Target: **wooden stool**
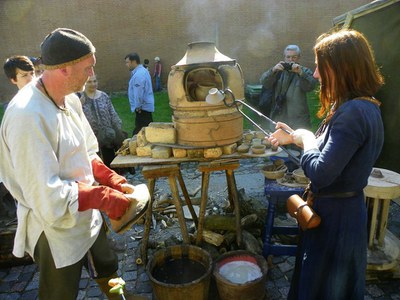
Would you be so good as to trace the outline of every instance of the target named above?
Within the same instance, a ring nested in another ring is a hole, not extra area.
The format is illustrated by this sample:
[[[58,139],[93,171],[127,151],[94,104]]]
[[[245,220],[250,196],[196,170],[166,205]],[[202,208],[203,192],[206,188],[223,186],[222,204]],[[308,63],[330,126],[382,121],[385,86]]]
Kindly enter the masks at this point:
[[[178,187],[176,181],[177,178],[187,205],[194,221],[197,222],[197,217],[193,208],[190,198],[183,180],[179,165],[174,164],[172,165],[166,165],[144,166],[142,170],[142,174],[148,181],[148,186],[151,198],[146,214],[144,233],[143,240],[141,246],[141,257],[144,264],[147,262],[147,249],[150,231],[154,198],[154,192],[156,179],[163,177],[168,177],[170,187],[180,226],[184,243],[189,244],[190,242],[183,211],[180,200]]]
[[[371,247],[374,245],[375,238],[379,246],[383,246],[383,241],[385,236],[387,224],[390,201],[400,196],[400,174],[384,169],[375,168],[368,180],[368,184],[364,191],[365,196],[370,215],[369,234],[368,246]]]
[[[297,235],[299,234],[299,228],[297,225],[293,226],[278,226],[274,224],[276,207],[279,203],[286,203],[287,199],[293,194],[297,194],[301,196],[304,192],[305,186],[296,186],[290,187],[279,184],[276,180],[265,179],[264,192],[268,201],[268,210],[264,229],[263,252],[264,257],[266,258],[270,255],[279,256],[285,255],[286,256],[295,256],[297,251],[297,245],[276,244],[272,242],[272,237],[274,234]]]
[[[226,175],[227,182],[228,188],[228,195],[230,203],[230,207],[234,209],[236,229],[236,234],[237,244],[240,246],[242,242],[241,228],[240,209],[238,199],[237,189],[234,174],[234,170],[236,170],[240,165],[239,161],[221,162],[216,161],[212,162],[203,162],[199,164],[198,169],[202,174],[201,205],[200,203],[199,218],[197,228],[196,244],[200,245],[202,239],[205,215],[206,206],[208,198],[208,193],[209,181],[210,173],[214,171],[225,171]]]
[[[368,180],[368,185],[364,188],[364,193],[366,197],[366,203],[368,211],[368,249],[369,253],[368,258],[368,269],[382,270],[389,269],[393,267],[399,254],[397,243],[397,241],[393,241],[393,237],[386,230],[387,226],[389,209],[391,200],[400,197],[400,174],[384,169],[374,168]]]

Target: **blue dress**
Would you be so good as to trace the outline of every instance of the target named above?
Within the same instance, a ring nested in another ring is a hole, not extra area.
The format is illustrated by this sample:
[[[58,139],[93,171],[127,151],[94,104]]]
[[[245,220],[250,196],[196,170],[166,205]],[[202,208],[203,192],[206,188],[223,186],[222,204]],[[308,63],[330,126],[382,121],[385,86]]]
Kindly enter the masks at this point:
[[[346,102],[336,111],[319,140],[319,151],[315,149],[305,152],[301,159],[301,163],[306,175],[312,181],[311,190],[323,196],[315,198],[313,208],[321,218],[320,227],[302,232],[288,299],[315,300],[325,300],[364,299],[365,287],[365,275],[367,260],[367,212],[364,199],[363,188],[367,185],[369,176],[383,146],[384,130],[379,107],[371,101],[357,99]],[[333,196],[346,192],[357,192],[357,195],[351,197]]]

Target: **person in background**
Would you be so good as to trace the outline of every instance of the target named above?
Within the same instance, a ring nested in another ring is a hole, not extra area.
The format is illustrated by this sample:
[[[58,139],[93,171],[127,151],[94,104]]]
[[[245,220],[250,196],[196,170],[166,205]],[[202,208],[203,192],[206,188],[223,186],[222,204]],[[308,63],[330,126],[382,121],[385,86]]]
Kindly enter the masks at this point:
[[[12,84],[15,84],[19,90],[35,79],[34,65],[32,61],[26,56],[16,55],[11,57],[7,58],[3,66],[5,74]],[[5,188],[0,175],[0,188],[2,191],[2,196],[4,196],[0,199],[0,203],[2,201],[4,205],[3,208],[10,210],[13,216],[15,212],[14,200],[11,196],[9,191]],[[4,110],[8,107],[8,102],[3,104]]]
[[[99,152],[105,165],[109,168],[112,161],[115,157],[115,151],[122,145],[115,145],[116,136],[118,132],[121,132],[122,122],[114,108],[110,98],[106,93],[97,89],[98,85],[97,77],[94,73],[86,82],[84,91],[80,99],[82,104],[83,111],[90,124],[92,129],[98,140],[100,150]]]
[[[162,90],[161,80],[162,66],[161,62],[159,57],[155,57],[154,59],[155,65],[154,63],[154,68],[153,77],[155,81],[155,86],[154,90],[157,92]]]
[[[35,68],[33,62],[26,56],[18,55],[7,58],[3,66],[4,71],[8,79],[20,89],[30,82],[35,78]]]
[[[301,165],[306,175],[311,181],[307,201],[321,218],[319,227],[301,232],[297,256],[288,299],[320,300],[364,299],[365,287],[365,276],[367,261],[367,212],[363,190],[367,183],[373,167],[381,151],[384,140],[384,129],[380,111],[380,103],[374,96],[383,84],[384,80],[376,64],[371,47],[365,37],[355,30],[343,30],[337,32],[321,35],[314,46],[316,68],[313,76],[320,81],[320,104],[319,117],[327,116],[316,134],[304,129],[293,130],[288,125],[278,122],[275,131],[269,139],[274,146],[293,143],[303,148],[304,152],[301,158]],[[285,133],[281,128],[288,130],[290,134]]]
[[[141,129],[153,121],[152,114],[154,111],[154,95],[152,89],[151,78],[149,73],[140,62],[140,56],[136,53],[130,53],[125,56],[125,63],[127,67],[131,72],[131,76],[128,87],[128,95],[131,111],[135,113],[135,127],[133,131],[133,135],[137,134]]]
[[[43,72],[43,70],[41,66],[41,58],[39,57],[29,57],[29,58],[32,62],[34,66],[35,70],[35,75],[36,77],[40,77],[40,76]]]
[[[18,222],[13,252],[16,257],[22,257],[26,251],[40,267],[38,299],[77,299],[82,269],[84,265],[109,299],[120,299],[120,296],[109,292],[108,280],[115,277],[118,269],[118,259],[116,254],[110,249],[103,224],[101,211],[107,214],[110,219],[119,219],[128,209],[138,216],[144,213],[147,201],[136,201],[125,194],[133,189],[124,178],[106,167],[97,155],[98,145],[96,138],[82,110],[82,106],[75,92],[82,91],[87,79],[94,74],[93,68],[96,62],[94,46],[86,36],[79,32],[66,28],[58,28],[47,35],[41,44],[41,54],[44,71],[40,78],[33,84],[26,85],[11,101],[4,115],[0,129],[0,175],[6,187],[18,202],[17,210]]]
[[[270,92],[272,97],[271,111],[270,116],[272,120],[284,122],[295,128],[300,128],[311,129],[311,124],[306,93],[314,90],[318,82],[313,76],[313,72],[309,69],[299,64],[301,53],[300,48],[296,45],[287,45],[284,50],[284,60],[279,62],[269,70],[262,74],[260,81],[264,88],[265,92]]]
[[[144,65],[143,63],[144,68],[148,70],[149,72],[149,60],[148,59],[144,59]]]

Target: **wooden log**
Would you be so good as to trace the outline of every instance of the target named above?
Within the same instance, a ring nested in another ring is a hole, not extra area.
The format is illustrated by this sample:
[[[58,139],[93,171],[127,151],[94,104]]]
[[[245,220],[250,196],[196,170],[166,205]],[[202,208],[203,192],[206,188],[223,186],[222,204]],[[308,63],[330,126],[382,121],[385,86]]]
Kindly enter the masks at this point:
[[[257,239],[251,234],[247,231],[246,230],[242,230],[242,242],[246,250],[247,250],[253,253],[260,254],[262,253],[262,249]]]
[[[257,222],[258,218],[257,214],[251,214],[246,216],[241,219],[241,224],[242,228],[249,228],[251,227]]]
[[[247,231],[252,234],[252,235],[256,237],[260,237],[262,234],[262,229],[260,228],[248,228]]]
[[[224,241],[224,236],[220,234],[216,233],[212,231],[207,230],[203,230],[203,232],[202,237],[204,241],[210,244],[217,246],[217,247],[221,245]]]
[[[201,198],[191,198],[191,201],[192,205],[200,205],[201,203]]]
[[[225,244],[230,245],[234,242],[236,238],[236,234],[232,232],[229,232],[224,235]]]
[[[159,207],[167,205],[169,205],[173,204],[173,200],[169,198],[168,197],[167,195],[164,199],[161,199],[155,200],[155,204],[154,205],[155,207]]]
[[[235,221],[235,217],[233,216],[219,215],[209,215],[205,217],[204,229],[210,230],[214,231],[217,230],[236,231]]]
[[[168,213],[172,212],[176,212],[176,210],[175,205],[170,205],[166,207],[159,207],[153,208],[153,212],[160,212],[165,214]]]

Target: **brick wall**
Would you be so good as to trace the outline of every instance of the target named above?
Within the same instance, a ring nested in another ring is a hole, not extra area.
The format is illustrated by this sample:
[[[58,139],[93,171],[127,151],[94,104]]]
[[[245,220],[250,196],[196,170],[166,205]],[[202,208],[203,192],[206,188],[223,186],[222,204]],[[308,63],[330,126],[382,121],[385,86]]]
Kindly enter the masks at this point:
[[[331,28],[333,18],[369,2],[364,0],[338,0],[334,1],[318,0],[313,1],[267,0],[196,0],[192,1],[164,0],[141,1],[137,0],[88,0],[84,1],[40,0],[0,0],[0,55],[3,62],[8,56],[16,54],[35,56],[40,55],[40,44],[46,34],[58,27],[68,27],[81,31],[91,39],[97,50],[97,59],[96,72],[99,78],[99,88],[107,92],[126,90],[129,73],[124,64],[124,58],[127,53],[134,51],[138,52],[142,59],[148,58],[152,69],[154,56],[159,56],[163,64],[163,81],[165,86],[170,66],[178,62],[185,53],[187,44],[194,41],[205,40],[216,42],[218,50],[227,56],[237,59],[243,70],[246,83],[257,83],[261,74],[282,58],[282,50],[288,44],[298,44],[303,50],[301,61],[303,65],[313,68],[314,62],[312,47],[317,36]],[[3,74],[0,83],[0,102],[8,101],[16,91],[15,87],[8,82]]]

